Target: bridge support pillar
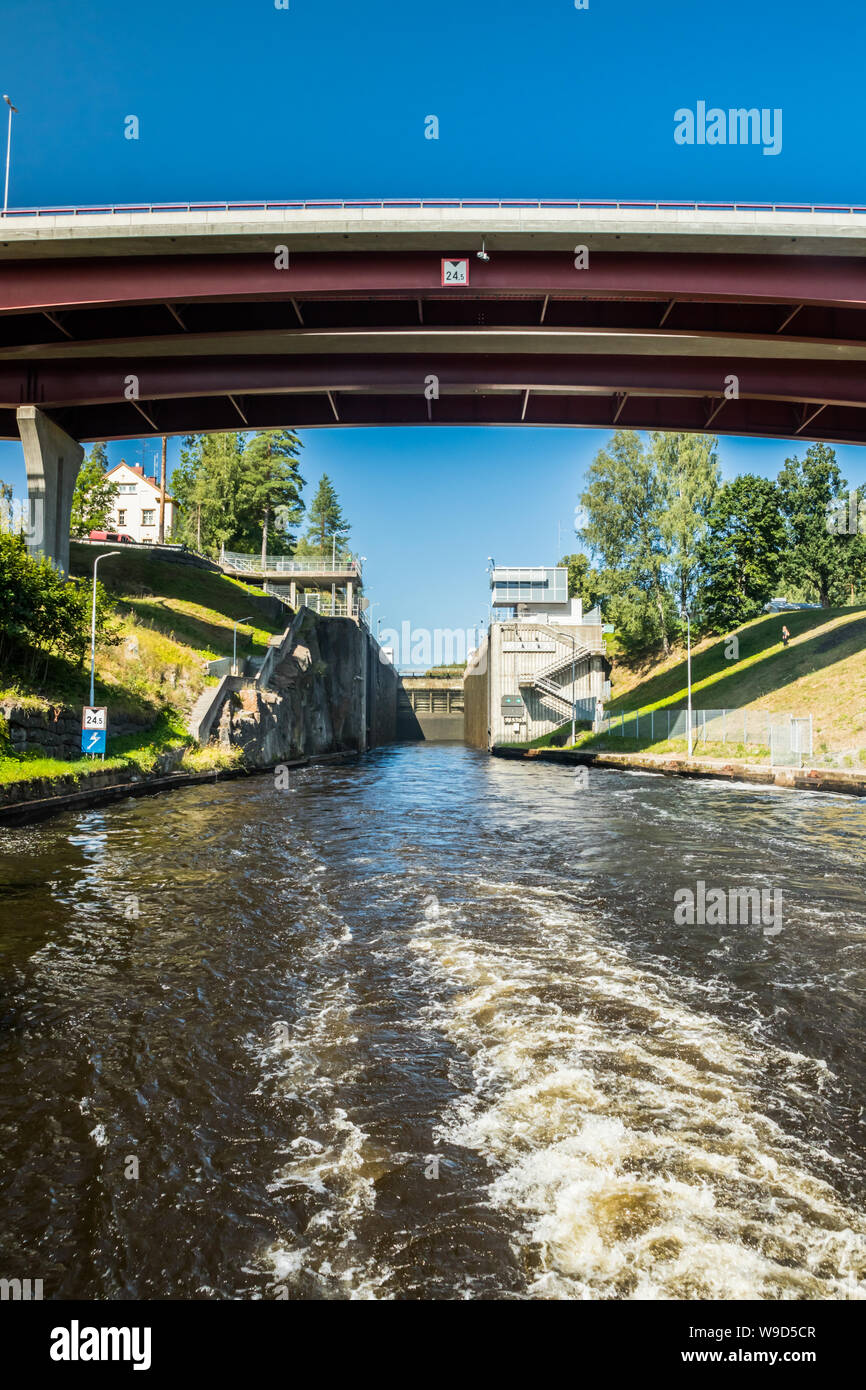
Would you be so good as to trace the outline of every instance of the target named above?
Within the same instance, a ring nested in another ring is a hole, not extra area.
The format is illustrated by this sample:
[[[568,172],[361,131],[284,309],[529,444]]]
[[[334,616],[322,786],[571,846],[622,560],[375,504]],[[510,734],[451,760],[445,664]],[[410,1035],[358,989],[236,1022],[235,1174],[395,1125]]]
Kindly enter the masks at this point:
[[[297,587],[296,582],[294,579],[290,581],[290,604],[293,609],[297,610]]]
[[[35,405],[25,405],[17,408],[17,421],[24,453],[31,517],[31,529],[28,545],[31,554],[42,554],[64,573],[69,571],[69,536],[73,491],[84,453],[84,449]]]

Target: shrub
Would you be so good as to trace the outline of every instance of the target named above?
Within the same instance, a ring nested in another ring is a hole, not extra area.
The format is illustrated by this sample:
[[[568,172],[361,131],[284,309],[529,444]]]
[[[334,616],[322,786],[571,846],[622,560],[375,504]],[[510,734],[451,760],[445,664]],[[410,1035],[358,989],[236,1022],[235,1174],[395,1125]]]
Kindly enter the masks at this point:
[[[23,536],[0,532],[0,663],[12,665],[29,666],[32,675],[41,657],[57,656],[79,663],[83,661],[90,640],[91,596],[88,586],[66,578],[45,558],[28,555]],[[119,630],[113,619],[113,606],[101,585],[97,585],[96,633],[101,644],[113,645],[120,640]]]

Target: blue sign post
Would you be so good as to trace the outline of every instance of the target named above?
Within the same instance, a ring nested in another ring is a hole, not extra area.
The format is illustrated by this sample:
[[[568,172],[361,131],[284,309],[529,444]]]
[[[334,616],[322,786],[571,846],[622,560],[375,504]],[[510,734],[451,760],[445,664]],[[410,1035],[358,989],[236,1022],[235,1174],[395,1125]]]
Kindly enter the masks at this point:
[[[83,708],[81,747],[83,753],[91,755],[100,755],[104,756],[106,748],[107,730],[107,707],[87,706]]]
[[[106,748],[106,729],[94,730],[82,729],[81,749],[83,753],[89,754],[104,755]]]

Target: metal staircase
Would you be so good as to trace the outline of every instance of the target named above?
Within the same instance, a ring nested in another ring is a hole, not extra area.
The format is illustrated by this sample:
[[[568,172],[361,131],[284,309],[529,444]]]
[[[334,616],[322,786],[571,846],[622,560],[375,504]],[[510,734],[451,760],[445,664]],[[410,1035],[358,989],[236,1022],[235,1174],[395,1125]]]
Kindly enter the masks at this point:
[[[572,662],[578,663],[593,655],[604,654],[604,644],[590,644],[575,642],[573,651],[570,639],[564,639],[563,634],[550,626],[538,623],[537,628],[553,638],[558,644],[567,641],[549,663],[537,671],[518,677],[518,685],[532,687],[542,695],[546,703],[567,717],[571,716],[574,702],[561,685],[557,685],[552,678],[572,666]]]

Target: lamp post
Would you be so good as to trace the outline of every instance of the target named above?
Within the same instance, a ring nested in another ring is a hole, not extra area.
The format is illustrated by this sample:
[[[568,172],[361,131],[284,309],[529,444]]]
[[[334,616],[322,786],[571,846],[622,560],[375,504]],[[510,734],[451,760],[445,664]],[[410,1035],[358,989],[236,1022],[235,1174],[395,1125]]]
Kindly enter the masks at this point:
[[[689,610],[684,610],[687,622],[687,714],[688,736],[688,757],[692,757],[693,749],[692,708],[691,652],[690,635],[690,617]]]
[[[102,559],[117,555],[122,552],[103,552],[95,558],[93,566],[91,633],[91,666],[90,689],[90,705],[93,706],[95,702],[95,653],[97,578],[97,566]]]
[[[5,173],[3,215],[6,215],[8,203],[8,193],[10,169],[12,118],[13,112],[17,114],[18,110],[12,103],[8,95],[3,94],[3,99],[9,108]]]
[[[252,621],[252,616],[247,616],[235,622],[233,626],[233,646],[232,675],[236,674],[237,658],[237,630],[240,623]]]

